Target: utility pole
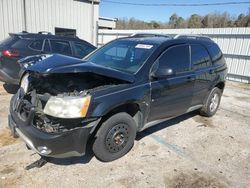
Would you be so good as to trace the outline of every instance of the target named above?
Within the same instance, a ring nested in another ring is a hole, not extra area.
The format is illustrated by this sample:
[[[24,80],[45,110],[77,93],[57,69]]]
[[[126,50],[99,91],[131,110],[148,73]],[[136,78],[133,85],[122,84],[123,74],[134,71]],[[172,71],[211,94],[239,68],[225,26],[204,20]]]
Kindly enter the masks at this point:
[[[26,31],[27,31],[27,21],[26,8],[26,0],[23,0],[23,30]]]

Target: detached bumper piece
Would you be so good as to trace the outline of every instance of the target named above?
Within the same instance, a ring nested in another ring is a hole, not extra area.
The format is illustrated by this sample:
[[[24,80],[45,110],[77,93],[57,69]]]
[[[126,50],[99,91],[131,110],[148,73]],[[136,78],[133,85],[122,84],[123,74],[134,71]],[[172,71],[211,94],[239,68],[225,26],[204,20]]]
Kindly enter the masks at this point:
[[[85,154],[86,145],[89,137],[99,122],[101,120],[96,118],[96,119],[89,121],[81,126],[63,132],[57,133],[51,133],[45,132],[41,130],[34,126],[34,117],[38,110],[37,107],[37,97],[34,91],[31,95],[31,103],[24,99],[24,93],[22,89],[19,89],[18,94],[14,95],[11,101],[10,108],[9,122],[9,126],[11,130],[14,134],[17,133],[25,142],[28,146],[30,148],[42,156],[48,157],[63,158],[71,157],[76,156],[81,156]]]
[[[39,160],[36,161],[25,167],[25,170],[29,170],[36,167],[39,168],[40,168],[46,164],[48,161],[49,163],[49,158],[45,157],[42,156]]]

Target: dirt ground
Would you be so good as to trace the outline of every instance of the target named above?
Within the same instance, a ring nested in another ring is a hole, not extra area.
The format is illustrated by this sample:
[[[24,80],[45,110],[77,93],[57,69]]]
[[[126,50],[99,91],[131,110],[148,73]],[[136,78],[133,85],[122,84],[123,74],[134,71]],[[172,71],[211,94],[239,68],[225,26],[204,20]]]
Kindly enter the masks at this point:
[[[191,113],[166,122],[146,130],[138,135],[134,147],[125,157],[110,163],[104,163],[97,160],[90,151],[85,157],[60,160],[54,159],[41,168],[34,168],[27,171],[25,167],[40,157],[32,151],[27,150],[24,143],[18,139],[12,138],[7,127],[8,106],[11,95],[6,93],[0,83],[0,187],[94,187],[168,187],[173,188],[190,187],[250,187],[250,85],[242,84],[232,82],[228,82],[222,99],[221,105],[216,115],[211,118],[205,118],[200,116],[195,113]]]

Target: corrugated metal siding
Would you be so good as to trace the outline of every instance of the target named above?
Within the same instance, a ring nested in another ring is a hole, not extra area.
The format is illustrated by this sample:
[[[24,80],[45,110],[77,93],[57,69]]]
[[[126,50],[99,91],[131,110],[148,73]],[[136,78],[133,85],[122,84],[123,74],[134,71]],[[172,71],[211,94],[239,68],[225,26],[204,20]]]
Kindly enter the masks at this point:
[[[117,38],[128,36],[134,33],[142,32],[145,33],[149,32],[150,33],[156,33],[172,35],[181,34],[202,34],[210,36],[214,41],[218,44],[225,55],[225,57],[229,70],[228,79],[237,81],[250,83],[250,28],[206,28],[202,29],[172,29],[150,30],[99,30],[98,39],[98,44],[99,46]]]
[[[21,0],[0,0],[0,22],[1,26],[0,33],[0,40],[1,40],[7,37],[9,32],[12,32],[21,31],[24,29],[23,26],[23,8],[22,10],[23,5],[23,1]]]
[[[27,31],[30,32],[48,31],[54,33],[55,27],[68,28],[77,30],[77,36],[90,42],[91,42],[92,32],[91,24],[92,18],[92,7],[91,3],[89,3],[71,0],[26,0],[26,19]],[[24,30],[23,0],[0,0],[0,22],[3,25],[0,31],[0,40],[4,39],[8,34],[10,32],[19,32]],[[94,22],[98,21],[99,13],[99,5],[95,5],[94,8],[95,13],[94,18]],[[96,24],[94,24],[95,29],[94,34],[96,33]],[[96,38],[94,35],[94,40]]]

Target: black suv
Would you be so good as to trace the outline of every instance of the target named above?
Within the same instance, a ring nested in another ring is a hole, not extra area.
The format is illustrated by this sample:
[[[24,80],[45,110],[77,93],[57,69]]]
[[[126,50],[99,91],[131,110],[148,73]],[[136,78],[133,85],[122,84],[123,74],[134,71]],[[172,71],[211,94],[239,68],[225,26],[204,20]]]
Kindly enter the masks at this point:
[[[41,32],[37,33],[33,33],[21,32],[23,33],[12,34],[8,34],[11,35],[0,43],[0,81],[11,84],[19,84],[20,74],[19,75],[20,68],[20,64],[19,66],[18,60],[25,57],[30,56],[41,54],[46,54],[57,53],[78,58],[82,58],[97,48],[85,41],[78,38],[58,36],[53,35],[49,33]]]
[[[9,126],[13,134],[18,134],[25,141],[27,145],[41,155],[49,157],[61,157],[79,156],[84,154],[89,139],[93,141],[92,148],[96,157],[104,161],[112,161],[126,154],[133,146],[136,133],[166,120],[194,110],[199,110],[201,114],[209,117],[215,114],[219,106],[222,93],[224,89],[227,72],[227,67],[221,51],[216,43],[206,37],[184,37],[172,39],[167,37],[143,37],[139,36],[117,39],[105,45],[81,60],[58,55],[47,56],[42,60],[27,68],[21,80],[21,86],[17,94],[13,96],[10,106]],[[55,66],[56,61],[61,63]]]

